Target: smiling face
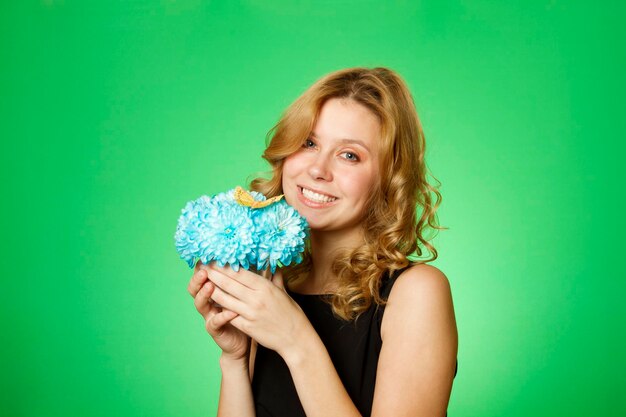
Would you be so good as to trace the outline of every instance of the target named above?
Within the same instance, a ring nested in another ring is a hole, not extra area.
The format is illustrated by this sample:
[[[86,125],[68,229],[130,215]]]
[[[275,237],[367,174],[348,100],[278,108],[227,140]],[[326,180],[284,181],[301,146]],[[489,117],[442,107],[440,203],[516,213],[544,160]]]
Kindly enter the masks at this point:
[[[380,124],[377,117],[364,106],[352,100],[333,98],[325,102],[312,133],[299,150],[284,160],[282,176],[282,186],[286,201],[307,219],[312,231],[341,231],[351,233],[359,230],[368,198],[375,188],[378,175],[378,139],[380,135]]]

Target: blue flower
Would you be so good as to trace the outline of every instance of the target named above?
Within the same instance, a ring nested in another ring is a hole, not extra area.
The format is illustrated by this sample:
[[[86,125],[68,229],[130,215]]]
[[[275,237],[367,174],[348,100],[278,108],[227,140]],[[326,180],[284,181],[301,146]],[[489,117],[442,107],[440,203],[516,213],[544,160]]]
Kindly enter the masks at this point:
[[[265,269],[269,266],[274,274],[276,267],[301,262],[305,239],[308,234],[308,224],[296,211],[283,200],[274,202],[263,208],[254,209],[235,200],[234,189],[211,197],[203,196],[186,204],[179,217],[175,236],[176,250],[192,269],[199,259],[206,264],[215,261],[221,266],[229,265],[234,269],[255,267],[259,270]],[[262,194],[253,191],[249,193],[257,201],[266,201],[266,197]]]
[[[233,202],[216,200],[212,201],[207,210],[199,214],[200,221],[199,226],[199,238],[201,242],[199,256],[200,260],[206,264],[215,261],[221,266],[228,264],[236,271],[241,267],[248,269],[250,255],[257,246],[257,241],[254,228],[254,224],[249,213],[249,208],[241,206]]]
[[[181,258],[186,261],[190,268],[193,268],[197,261],[201,239],[198,230],[199,218],[199,214],[206,209],[209,202],[208,198],[204,196],[196,200],[188,202],[182,210],[177,225],[175,236],[175,240],[176,248],[179,253]]]
[[[308,225],[305,219],[299,215],[297,211],[283,200],[259,210],[259,215],[254,218],[259,239],[257,251],[257,270],[264,270],[269,266],[273,274],[277,266],[279,267],[301,262],[306,238],[308,234]]]

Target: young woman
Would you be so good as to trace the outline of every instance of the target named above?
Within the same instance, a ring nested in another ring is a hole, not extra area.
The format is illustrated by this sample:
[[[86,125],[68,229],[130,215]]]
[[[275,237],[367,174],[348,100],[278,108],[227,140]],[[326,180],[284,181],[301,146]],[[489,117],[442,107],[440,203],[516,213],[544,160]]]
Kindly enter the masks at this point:
[[[438,253],[425,236],[428,229],[438,229],[435,213],[442,195],[427,180],[424,137],[411,94],[403,80],[389,68],[349,68],[331,73],[316,82],[288,108],[270,133],[271,140],[263,156],[273,166],[273,178],[253,180],[250,188],[271,197],[281,194],[310,224],[310,241],[302,264],[284,268],[268,280],[250,271],[198,264],[188,288],[211,336],[223,351],[220,360],[222,376],[218,416],[312,416],[445,416],[456,368],[457,334],[449,281],[439,269],[425,263],[436,259]],[[420,256],[426,247],[432,255],[428,260],[409,262],[409,254]]]

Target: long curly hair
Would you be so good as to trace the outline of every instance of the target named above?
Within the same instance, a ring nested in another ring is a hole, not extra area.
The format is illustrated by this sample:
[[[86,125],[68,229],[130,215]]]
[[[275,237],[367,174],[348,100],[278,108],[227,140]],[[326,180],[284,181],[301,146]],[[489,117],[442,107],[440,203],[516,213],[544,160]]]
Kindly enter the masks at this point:
[[[439,226],[436,211],[442,200],[439,190],[440,182],[430,174],[425,162],[425,138],[410,91],[401,77],[391,69],[383,67],[370,68],[356,67],[333,72],[316,81],[284,111],[280,119],[266,134],[267,145],[263,156],[272,166],[272,178],[257,178],[251,181],[250,188],[271,197],[282,194],[282,169],[285,158],[299,150],[314,128],[322,107],[326,101],[332,98],[350,99],[366,107],[378,117],[381,126],[380,149],[380,177],[376,188],[370,195],[362,223],[365,239],[363,246],[337,253],[331,269],[338,279],[338,288],[330,299],[334,313],[345,320],[355,319],[373,304],[384,305],[386,301],[380,297],[380,285],[385,276],[405,267],[411,262],[424,263],[437,259],[437,249],[429,242],[434,236],[427,236],[427,232],[447,228]],[[311,265],[310,247],[306,247],[302,264],[284,268],[285,282],[304,279]],[[427,179],[427,173],[438,183],[432,186]],[[431,257],[419,260],[426,248]]]

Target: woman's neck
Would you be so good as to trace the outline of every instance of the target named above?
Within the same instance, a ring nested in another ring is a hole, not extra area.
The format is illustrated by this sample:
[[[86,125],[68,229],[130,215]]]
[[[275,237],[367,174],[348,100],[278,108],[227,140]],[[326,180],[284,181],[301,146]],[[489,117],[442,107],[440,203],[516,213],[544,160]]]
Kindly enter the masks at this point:
[[[312,266],[307,278],[300,287],[303,292],[316,294],[333,292],[336,288],[337,284],[337,278],[332,271],[332,264],[338,252],[344,250],[351,250],[363,245],[364,240],[362,233],[358,232],[349,234],[344,231],[330,232],[323,232],[311,230],[310,237]]]

